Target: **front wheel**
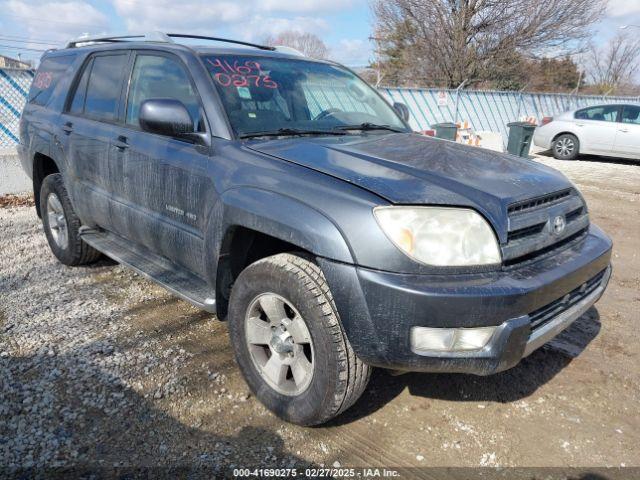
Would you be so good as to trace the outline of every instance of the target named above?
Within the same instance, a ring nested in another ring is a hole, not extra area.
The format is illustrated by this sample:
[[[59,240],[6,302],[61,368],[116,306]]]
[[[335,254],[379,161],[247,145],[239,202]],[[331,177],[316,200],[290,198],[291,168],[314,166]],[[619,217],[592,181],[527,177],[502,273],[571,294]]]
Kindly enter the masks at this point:
[[[553,154],[556,159],[563,160],[575,160],[579,152],[579,140],[573,134],[562,134],[553,142]]]
[[[341,326],[332,297],[321,270],[316,264],[302,257],[290,254],[279,254],[256,262],[245,269],[234,284],[229,305],[229,329],[236,360],[252,392],[267,408],[286,421],[306,426],[324,423],[353,405],[363,392],[368,382],[371,369],[356,357]]]

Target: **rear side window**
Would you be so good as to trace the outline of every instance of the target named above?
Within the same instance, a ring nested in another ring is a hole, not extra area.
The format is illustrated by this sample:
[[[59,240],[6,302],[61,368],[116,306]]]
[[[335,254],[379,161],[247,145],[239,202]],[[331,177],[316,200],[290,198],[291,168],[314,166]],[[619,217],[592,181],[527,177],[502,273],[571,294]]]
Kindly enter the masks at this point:
[[[93,63],[92,60],[85,68],[82,74],[82,76],[78,84],[71,104],[69,110],[71,113],[78,114],[82,114],[84,110],[85,101],[88,81]]]
[[[603,106],[587,108],[576,112],[575,117],[577,119],[591,120],[612,122],[616,122],[619,110],[619,106],[615,105],[608,106]]]
[[[116,119],[122,84],[122,82],[127,64],[128,54],[120,54],[118,55],[106,55],[96,56],[93,61],[88,78],[88,82],[84,102],[84,114],[97,120],[112,121]],[[77,90],[76,95],[81,95],[81,91]],[[82,78],[79,87],[82,87]]]
[[[42,61],[37,71],[30,88],[28,100],[29,103],[43,106],[47,104],[59,79],[63,76],[70,67],[76,56],[74,55],[65,55],[46,58]]]
[[[623,110],[622,117],[622,123],[636,124],[640,125],[640,106],[625,106]]]

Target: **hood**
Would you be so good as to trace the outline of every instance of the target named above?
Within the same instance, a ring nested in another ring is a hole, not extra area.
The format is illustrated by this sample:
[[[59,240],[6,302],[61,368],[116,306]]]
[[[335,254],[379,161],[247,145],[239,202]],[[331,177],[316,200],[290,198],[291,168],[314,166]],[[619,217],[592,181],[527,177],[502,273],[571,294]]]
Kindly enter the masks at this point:
[[[505,225],[508,204],[568,188],[572,185],[560,172],[533,161],[505,154],[415,134],[379,134],[344,137],[305,138],[251,142],[248,148],[304,166],[359,186],[395,204],[426,204],[470,206],[483,213],[498,225]]]

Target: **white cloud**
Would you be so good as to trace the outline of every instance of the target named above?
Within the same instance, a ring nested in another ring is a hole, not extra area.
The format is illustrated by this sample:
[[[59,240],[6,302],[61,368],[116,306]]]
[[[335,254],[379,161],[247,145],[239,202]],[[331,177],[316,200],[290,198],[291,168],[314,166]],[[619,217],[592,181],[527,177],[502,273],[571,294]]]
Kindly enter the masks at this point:
[[[260,15],[255,15],[248,21],[237,24],[233,29],[241,38],[256,41],[260,41],[270,35],[276,35],[285,31],[296,31],[302,33],[308,32],[316,34],[322,37],[322,33],[329,29],[329,25],[324,19],[316,17],[297,17],[293,18],[269,17],[264,17]]]
[[[113,0],[114,9],[124,21],[129,31],[134,32],[159,30],[164,31],[189,31],[189,33],[211,33],[229,23],[234,24],[243,20],[246,16],[247,8],[238,2],[224,1],[189,0],[185,1],[165,0],[158,0],[151,2],[140,2],[128,0]]]
[[[640,0],[613,0],[609,2],[607,12],[609,16],[614,17],[625,17],[637,15],[640,15]]]
[[[245,0],[242,4],[238,2],[214,0],[186,0],[179,2],[172,0],[160,0],[145,3],[129,0],[112,0],[115,10],[124,21],[129,32],[141,32],[157,30],[185,32],[199,34],[215,35],[230,31],[240,39],[258,41],[269,35],[276,34],[286,30],[291,30],[321,34],[329,29],[327,22],[319,16],[301,15],[293,17],[289,15],[272,15],[274,10],[286,10],[290,12],[309,12],[337,6],[342,0],[326,0],[322,2],[315,0]]]
[[[352,7],[358,0],[264,0],[258,3],[258,8],[267,11],[289,12],[298,13],[316,13],[330,11],[335,11]]]
[[[332,59],[349,66],[360,67],[368,65],[373,56],[372,47],[370,43],[361,39],[341,39],[335,48],[332,48]]]
[[[27,36],[32,39],[43,39],[47,41],[62,42],[86,32],[101,33],[108,29],[109,21],[107,16],[87,2],[77,0],[69,1],[47,1],[43,2],[37,1],[9,0],[0,4],[0,8],[6,16],[3,26],[4,33],[18,34],[23,37]]]
[[[174,30],[212,34],[227,30],[241,33],[245,39],[257,39],[286,30],[308,31],[316,34],[327,29],[327,22],[316,16],[310,15],[347,7],[360,0],[245,0],[241,2],[226,0],[157,0],[153,2],[146,2],[135,0],[112,0],[115,10],[125,21],[127,27],[130,32],[157,30],[167,31]]]

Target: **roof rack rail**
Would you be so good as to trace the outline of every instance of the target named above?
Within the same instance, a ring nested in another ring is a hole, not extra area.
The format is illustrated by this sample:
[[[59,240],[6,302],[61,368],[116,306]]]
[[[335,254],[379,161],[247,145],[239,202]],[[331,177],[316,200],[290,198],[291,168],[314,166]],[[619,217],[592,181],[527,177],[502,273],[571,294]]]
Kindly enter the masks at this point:
[[[165,43],[175,43],[172,38],[200,39],[247,46],[265,50],[273,51],[277,49],[274,47],[242,41],[216,37],[175,33],[152,32],[144,34],[120,35],[96,35],[98,36],[83,35],[70,41],[66,44],[65,48],[76,48],[85,44],[108,43],[113,43],[131,41],[160,42]]]
[[[183,34],[171,33],[167,33],[166,36],[170,38],[181,38],[200,39],[241,45],[248,46],[264,50],[275,51],[276,49],[275,47],[269,46],[248,42],[217,37],[204,36],[200,35]]]
[[[277,51],[288,54],[295,55],[303,57],[307,57],[304,53],[299,50],[292,47],[287,46],[283,45],[278,45],[273,48]]]
[[[173,43],[170,37],[161,32],[151,32],[144,34],[122,35],[82,35],[70,41],[66,44],[65,48],[76,48],[83,44],[106,43],[114,43],[128,41],[135,41],[137,40],[154,42]]]

